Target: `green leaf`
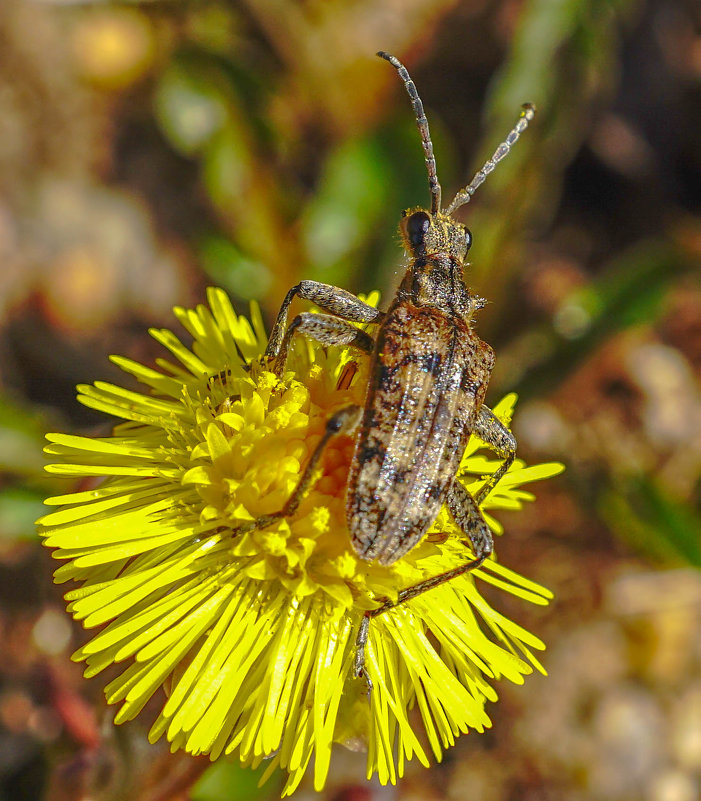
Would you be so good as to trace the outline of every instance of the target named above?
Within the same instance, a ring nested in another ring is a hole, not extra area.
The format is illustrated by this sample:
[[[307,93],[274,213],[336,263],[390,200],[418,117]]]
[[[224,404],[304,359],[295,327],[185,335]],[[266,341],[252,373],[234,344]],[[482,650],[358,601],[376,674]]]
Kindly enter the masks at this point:
[[[373,138],[344,141],[327,159],[318,192],[307,206],[302,222],[302,236],[311,265],[313,277],[332,283],[340,281],[341,276],[336,265],[365,244],[385,207],[386,186],[389,180],[381,149]]]
[[[216,284],[228,290],[236,296],[245,300],[252,300],[266,295],[272,283],[272,276],[267,266],[255,259],[247,257],[236,245],[233,241],[223,236],[212,235],[206,237],[201,241],[198,249],[199,261],[205,271]]]
[[[673,498],[654,481],[646,477],[627,482],[617,491],[608,489],[600,498],[599,513],[615,534],[641,552],[653,557],[673,564],[682,562],[701,567],[701,516],[693,507],[677,498]]]
[[[45,462],[42,451],[44,444],[44,424],[36,413],[12,404],[4,398],[0,396],[0,470],[16,475],[43,478],[43,470]]]
[[[205,70],[196,70],[187,61],[183,64],[175,63],[169,66],[163,74],[155,94],[155,110],[156,116],[164,132],[176,150],[186,155],[193,155],[207,145],[226,123],[228,115],[228,104],[226,93],[217,86],[213,76],[209,76]]]
[[[0,540],[24,540],[36,538],[35,521],[46,511],[42,502],[43,495],[28,489],[16,487],[18,488],[8,488],[0,491]]]
[[[274,778],[260,789],[257,785],[268,766],[265,762],[257,769],[245,768],[235,762],[230,762],[220,759],[209,768],[196,784],[191,792],[192,801],[255,801],[262,798],[275,797],[280,794],[272,785],[281,786],[280,774],[276,773],[277,783]]]
[[[531,327],[523,337],[509,345],[509,351],[528,353],[530,361],[525,365],[523,380],[514,387],[521,398],[526,399],[552,390],[567,378],[595,348],[617,331],[636,325],[651,323],[662,309],[666,298],[666,289],[691,267],[684,256],[671,244],[659,241],[649,241],[640,243],[608,265],[601,277],[586,288],[573,293],[567,301],[581,310],[587,322],[576,336],[567,339],[548,324],[539,328]],[[538,341],[537,348],[529,346],[525,337]]]

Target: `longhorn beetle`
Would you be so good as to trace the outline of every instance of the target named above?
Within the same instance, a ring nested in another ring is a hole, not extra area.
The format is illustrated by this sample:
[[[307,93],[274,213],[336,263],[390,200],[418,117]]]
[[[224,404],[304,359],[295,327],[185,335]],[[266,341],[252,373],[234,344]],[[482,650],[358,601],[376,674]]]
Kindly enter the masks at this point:
[[[359,427],[346,490],[346,518],[354,550],[364,560],[391,566],[423,538],[444,504],[471,544],[473,554],[464,564],[400,591],[396,601],[387,600],[377,608],[365,613],[356,640],[355,671],[369,680],[363,664],[370,619],[443,583],[480,566],[493,550],[493,539],[479,507],[513,463],[516,446],[515,438],[483,402],[494,360],[493,350],[472,330],[472,317],[486,302],[469,291],[463,279],[464,262],[472,240],[470,231],[451,215],[470,200],[479,185],[509,151],[534,116],[535,106],[525,103],[517,123],[492,156],[444,210],[428,124],[421,99],[406,68],[392,54],[377,53],[397,70],[411,99],[425,155],[431,196],[430,212],[420,208],[404,211],[399,230],[412,261],[387,312],[382,312],[343,289],[310,280],[302,281],[287,293],[271,333],[265,355],[278,377],[283,374],[292,337],[301,333],[325,345],[349,345],[373,356],[364,406],[344,407],[332,416],[293,493],[281,511],[246,524],[245,530],[264,527],[295,512],[312,480],[316,466],[328,441],[339,434],[351,434]],[[491,447],[503,461],[474,497],[455,478],[463,453],[472,432]],[[302,312],[287,325],[288,309],[295,296],[312,302],[329,314]],[[351,323],[373,323],[379,325],[375,339]]]

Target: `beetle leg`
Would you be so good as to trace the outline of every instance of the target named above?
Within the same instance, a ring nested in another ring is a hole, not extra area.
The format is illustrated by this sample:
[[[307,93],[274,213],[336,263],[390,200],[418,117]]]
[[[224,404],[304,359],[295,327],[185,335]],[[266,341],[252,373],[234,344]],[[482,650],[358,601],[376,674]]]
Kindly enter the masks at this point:
[[[474,553],[474,558],[450,570],[432,577],[400,591],[396,601],[387,600],[378,608],[365,612],[356,640],[355,670],[358,677],[364,676],[370,689],[373,689],[365,668],[365,648],[369,633],[369,623],[371,619],[442,584],[480,567],[493,551],[493,538],[474,497],[455,479],[445,499],[449,510],[457,525],[468,537]]]
[[[516,442],[512,434],[498,419],[489,408],[483,405],[474,423],[473,432],[505,460],[474,497],[455,479],[446,497],[446,503],[455,522],[468,537],[475,557],[457,567],[400,591],[396,601],[387,600],[379,608],[365,612],[356,639],[355,672],[357,676],[364,677],[370,691],[372,686],[365,667],[365,649],[368,641],[370,620],[375,617],[431,589],[479,567],[493,551],[493,538],[479,507],[510,467],[515,458]]]
[[[516,441],[513,435],[488,407],[483,404],[474,423],[473,433],[489,446],[504,460],[500,466],[489,478],[476,494],[475,499],[478,505],[481,505],[508,470],[515,458],[516,446]]]
[[[478,568],[493,551],[493,538],[490,530],[479,507],[477,499],[458,481],[454,480],[446,499],[449,510],[456,524],[468,537],[476,558],[467,564],[456,569],[465,572]],[[461,575],[460,571],[455,575]]]
[[[354,405],[342,408],[328,419],[324,433],[313,451],[298,483],[289,498],[280,511],[263,516],[235,528],[233,533],[241,534],[254,530],[264,528],[283,518],[290,517],[296,512],[312,481],[314,472],[325,448],[329,442],[334,436],[351,433],[360,421],[362,413],[362,407]]]
[[[365,651],[369,635],[369,628],[371,617],[374,616],[371,612],[365,612],[361,620],[355,643],[355,648],[354,671],[357,678],[362,678],[366,683],[368,695],[373,691],[373,684],[365,667]]]
[[[312,302],[324,310],[338,317],[355,322],[367,323],[379,322],[384,315],[380,310],[362,301],[351,293],[343,289],[311,280],[304,280],[290,289],[282,304],[271,333],[265,355],[267,357],[277,357],[280,351],[285,333],[288,311],[290,305],[295,296]]]
[[[363,330],[340,318],[328,315],[309,312],[303,312],[295,317],[285,332],[283,339],[273,365],[273,372],[280,377],[284,371],[291,340],[295,333],[303,334],[316,340],[325,345],[350,345],[366,353],[371,353],[374,347],[374,339]]]

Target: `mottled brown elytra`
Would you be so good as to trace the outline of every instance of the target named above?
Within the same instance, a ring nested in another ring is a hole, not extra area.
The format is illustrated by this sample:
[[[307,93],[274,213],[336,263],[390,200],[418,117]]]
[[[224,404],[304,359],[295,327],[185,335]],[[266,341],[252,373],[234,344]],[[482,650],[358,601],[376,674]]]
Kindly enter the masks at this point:
[[[446,210],[441,210],[441,192],[428,124],[418,92],[405,67],[390,53],[377,53],[398,71],[411,99],[425,155],[431,195],[431,211],[418,208],[405,211],[399,228],[412,261],[387,312],[376,309],[345,290],[314,281],[302,281],[288,292],[272,330],[266,354],[276,375],[283,375],[291,338],[300,333],[327,345],[349,345],[373,356],[364,407],[349,406],[333,414],[290,499],[280,511],[247,524],[246,530],[264,527],[295,512],[311,481],[324,448],[333,436],[358,432],[346,490],[346,515],[353,548],[362,559],[390,566],[421,541],[445,503],[457,525],[467,535],[473,552],[464,564],[399,592],[397,601],[388,600],[365,614],[358,633],[355,667],[358,675],[365,675],[364,658],[370,619],[442,583],[480,566],[493,550],[492,536],[479,507],[514,461],[516,444],[512,434],[483,403],[495,356],[491,347],[479,339],[472,327],[473,315],[486,301],[470,292],[464,281],[464,264],[472,240],[469,230],[451,215],[464,205],[533,119],[535,107],[526,103],[515,126],[471,182],[457,194]],[[470,434],[474,433],[504,460],[473,498],[455,476]],[[295,296],[312,302],[329,314],[301,313],[287,326],[288,309]],[[375,338],[351,323],[378,324]]]

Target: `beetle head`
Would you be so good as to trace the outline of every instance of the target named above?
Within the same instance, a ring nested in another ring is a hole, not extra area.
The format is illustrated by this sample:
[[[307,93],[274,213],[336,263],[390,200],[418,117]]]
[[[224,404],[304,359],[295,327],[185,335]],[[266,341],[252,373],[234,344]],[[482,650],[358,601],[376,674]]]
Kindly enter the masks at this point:
[[[400,231],[406,248],[414,258],[427,257],[434,255],[447,255],[463,263],[472,241],[471,233],[467,227],[443,213],[431,214],[425,210],[419,208],[405,211],[400,224]]]

